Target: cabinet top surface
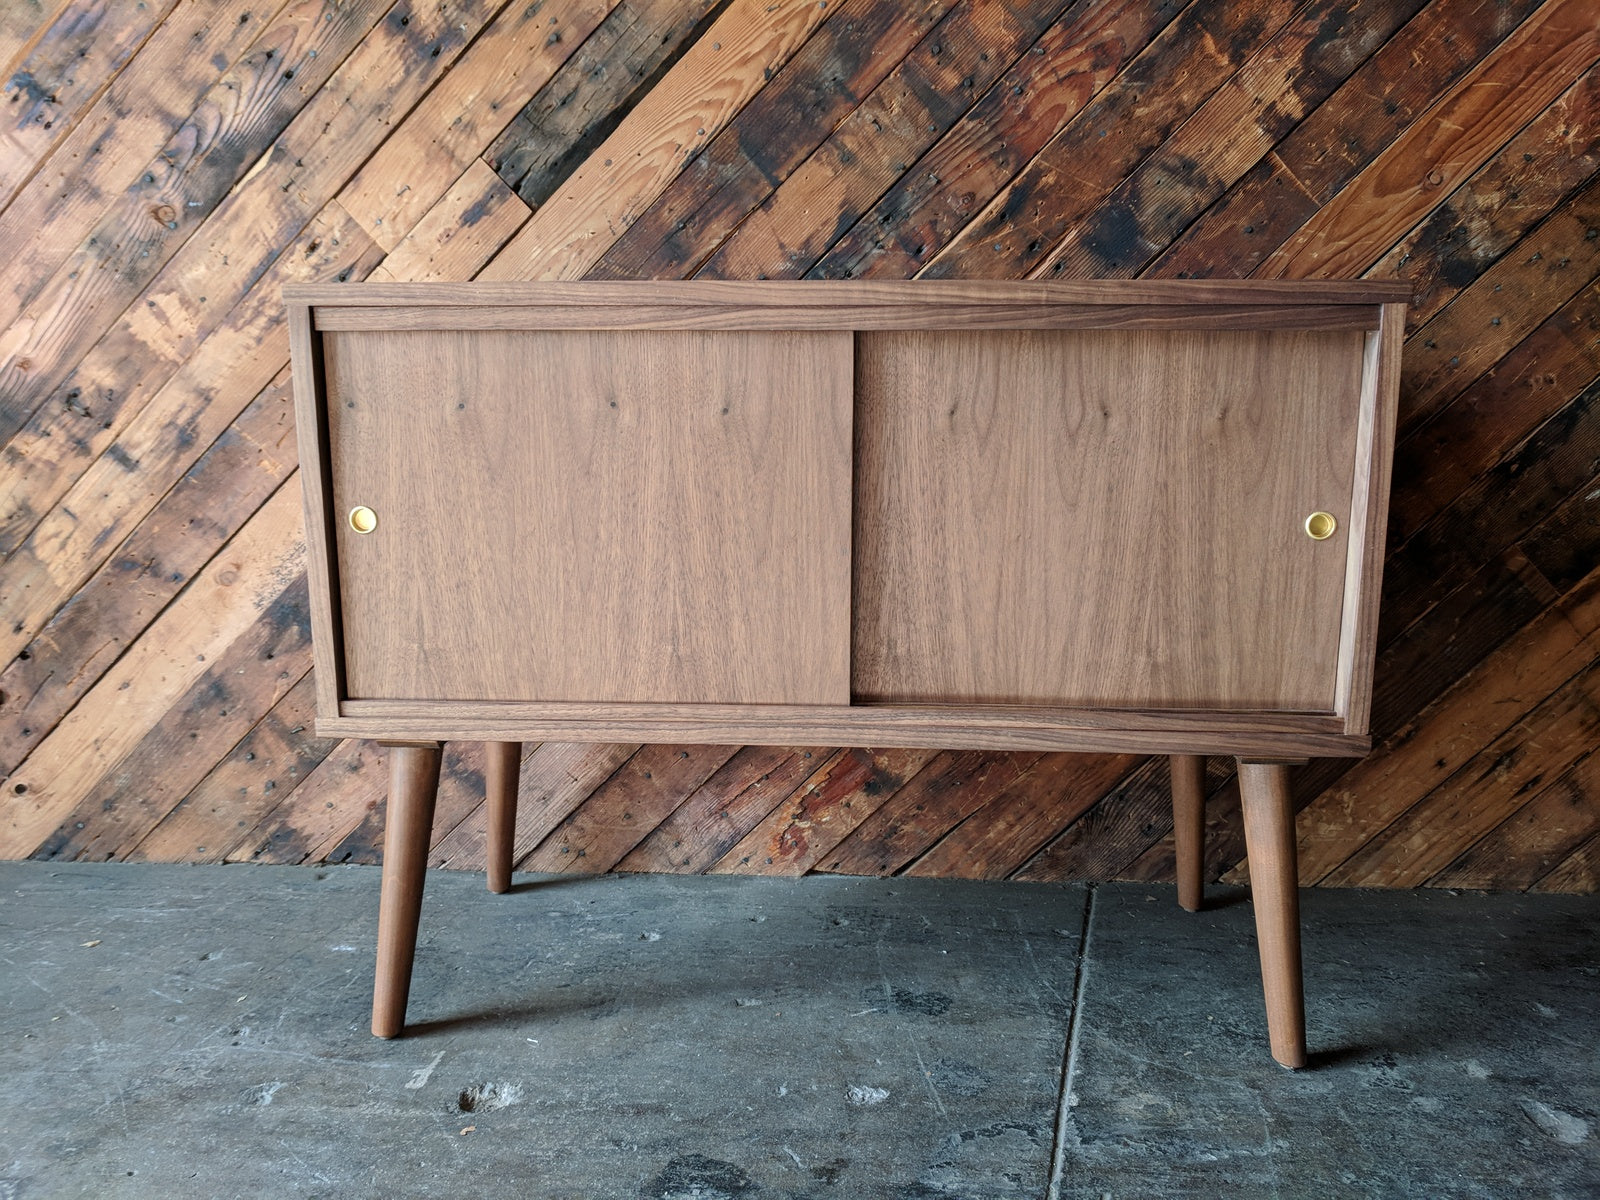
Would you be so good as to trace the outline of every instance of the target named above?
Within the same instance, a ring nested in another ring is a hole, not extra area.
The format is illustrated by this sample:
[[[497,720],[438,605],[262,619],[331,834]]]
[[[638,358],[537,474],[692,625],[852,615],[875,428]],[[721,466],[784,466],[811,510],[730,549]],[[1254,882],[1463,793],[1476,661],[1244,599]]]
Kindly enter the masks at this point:
[[[1206,306],[1229,305],[1372,305],[1409,301],[1412,287],[1404,281],[1333,280],[1208,280],[984,281],[642,281],[289,284],[282,290],[286,303],[325,306],[435,305],[456,307],[526,305],[728,304],[793,308],[915,303],[933,306],[1009,305],[1020,304]]]

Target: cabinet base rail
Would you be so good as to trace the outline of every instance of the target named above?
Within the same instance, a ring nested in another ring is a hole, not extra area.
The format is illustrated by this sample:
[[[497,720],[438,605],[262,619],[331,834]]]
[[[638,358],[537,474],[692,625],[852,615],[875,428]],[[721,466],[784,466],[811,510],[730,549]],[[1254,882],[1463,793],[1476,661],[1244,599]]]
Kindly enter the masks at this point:
[[[1301,1068],[1307,1063],[1300,940],[1296,839],[1288,770],[1302,760],[1240,758],[1238,773],[1271,1053],[1284,1067]],[[441,764],[441,743],[384,741],[389,750],[390,786],[382,872],[372,1030],[377,1037],[392,1038],[403,1033]],[[1205,797],[1203,757],[1192,754],[1172,754],[1170,760],[1178,902],[1185,910],[1198,911],[1203,905]],[[510,890],[521,742],[488,742],[486,775],[488,890],[499,894]]]

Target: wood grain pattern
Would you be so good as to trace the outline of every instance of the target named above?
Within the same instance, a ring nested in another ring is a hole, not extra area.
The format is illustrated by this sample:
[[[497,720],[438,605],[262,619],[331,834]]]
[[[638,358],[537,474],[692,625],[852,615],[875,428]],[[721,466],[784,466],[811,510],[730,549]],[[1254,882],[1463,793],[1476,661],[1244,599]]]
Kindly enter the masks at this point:
[[[420,738],[427,729],[447,739],[476,741],[599,738],[621,741],[727,741],[755,745],[789,744],[797,740],[838,745],[860,739],[908,747],[941,748],[957,743],[979,749],[1044,750],[1102,753],[1227,753],[1231,750],[1265,756],[1362,756],[1370,749],[1370,738],[1343,733],[1343,718],[1335,718],[1330,726],[1274,729],[1278,713],[1221,714],[1193,710],[1175,715],[1119,710],[1094,713],[1079,709],[1011,709],[1006,706],[770,705],[759,707],[538,703],[344,701],[342,716],[318,719],[317,730],[325,736],[372,738],[393,735]],[[1235,715],[1235,727],[1216,721],[1218,715]]]
[[[796,278],[804,275],[844,226],[858,218],[883,190],[962,116],[971,104],[1021,54],[1063,6],[1054,2],[1015,8],[969,3],[957,4],[800,166],[728,235],[699,271],[713,278]],[[813,204],[834,214],[830,225],[813,219]]]
[[[1241,761],[1238,774],[1251,867],[1251,884],[1272,1054],[1279,1063],[1292,1069],[1306,1066],[1306,1040],[1295,851],[1294,813],[1286,766]]]
[[[861,335],[853,691],[876,702],[943,702],[1332,711],[1358,413],[1360,344],[1338,334],[978,335],[944,333]],[[1321,543],[1305,537],[1306,513],[1333,511],[1342,530]],[[1123,534],[1142,530],[1137,548]]]
[[[444,193],[438,181],[453,181],[476,161],[505,123],[505,115],[516,111],[541,89],[606,16],[611,6],[604,0],[574,1],[551,13],[542,6],[510,5],[492,20],[458,63],[423,99],[339,193],[337,201],[385,251],[393,251]]]
[[[862,97],[872,92],[906,55],[952,8],[951,0],[919,0],[914,5],[895,0],[854,0],[847,20],[822,24],[792,59],[677,176],[656,203],[639,215],[586,274],[588,279],[679,278],[692,274],[727,236],[817,149]]]
[[[1249,277],[1288,244],[1417,297],[1409,313],[1367,761],[1321,759],[1295,773],[1303,881],[1416,882],[1407,855],[1438,884],[1594,890],[1600,835],[1582,833],[1596,786],[1570,700],[1600,648],[1593,635],[1595,384],[1600,368],[1600,261],[1595,260],[1596,74],[1574,51],[1583,4],[1528,0],[1318,0],[1306,5],[1033,0],[764,6],[622,0],[584,37],[596,1],[398,3],[280,0],[114,6],[95,0],[0,3],[0,82],[8,86],[0,178],[21,185],[0,207],[0,363],[8,374],[0,464],[0,854],[290,862],[378,857],[387,769],[381,752],[315,734],[310,714],[319,679],[292,650],[266,659],[300,574],[282,284],[292,281],[518,276],[501,254],[547,198],[607,217],[571,262],[550,247],[550,273],[685,279],[733,240],[825,280],[910,277],[958,243],[963,274],[1135,275],[1138,288],[1178,277]],[[1004,835],[987,865],[931,860],[930,869],[997,871],[1043,835],[1012,878],[1172,878],[1163,763],[1089,777],[1069,797],[1037,763],[1083,731],[1041,720],[1025,748],[938,753],[811,869],[906,870],[999,796]],[[841,751],[824,722],[802,740],[737,751],[622,858],[628,869],[706,870]],[[515,854],[524,861],[640,748],[636,737],[700,736],[670,713],[602,747],[531,742],[523,765]],[[488,831],[477,747],[446,747],[430,863],[482,870]],[[1238,879],[1245,849],[1231,762],[1212,757],[1207,770],[1205,877]],[[939,749],[940,728],[906,709],[873,731],[879,745]],[[1492,743],[1516,772],[1551,767],[1526,793],[1465,765]],[[1142,714],[1128,753],[1169,753],[1178,717]],[[457,733],[510,737],[499,710],[453,717]],[[718,120],[687,140],[659,134],[703,100]],[[1284,723],[1283,734],[1347,754],[1330,730]],[[777,52],[732,61],[730,29]],[[1433,828],[1441,811],[1461,811],[1471,836]],[[176,767],[164,780],[140,780],[165,747]],[[535,730],[559,738],[569,717],[545,710]],[[619,135],[640,159],[597,153]]]
[[[1343,276],[1363,269],[1432,208],[1432,189],[1454,186],[1488,160],[1496,148],[1557,98],[1600,56],[1600,23],[1584,0],[1555,0],[1544,5],[1440,103],[1392,143],[1355,184],[1341,191],[1260,266],[1262,276]],[[1507,90],[1504,79],[1515,77],[1518,86]]]
[[[333,515],[346,684],[350,698],[822,704],[848,701],[848,570],[850,346],[845,334],[477,333],[345,333],[324,340]],[[350,531],[342,516],[360,503],[379,513],[379,528],[367,537]],[[804,459],[776,452],[795,443],[817,447]]]
[[[580,278],[600,257],[636,213],[653,204],[681,169],[795,51],[824,17],[838,12],[812,0],[735,0],[656,88],[540,208],[539,213],[483,274],[485,279]]]
[[[176,5],[176,0],[161,0],[130,6],[104,0],[68,3],[28,54],[10,70],[0,96],[7,117],[0,129],[0,206],[16,194],[36,168],[158,28]]]

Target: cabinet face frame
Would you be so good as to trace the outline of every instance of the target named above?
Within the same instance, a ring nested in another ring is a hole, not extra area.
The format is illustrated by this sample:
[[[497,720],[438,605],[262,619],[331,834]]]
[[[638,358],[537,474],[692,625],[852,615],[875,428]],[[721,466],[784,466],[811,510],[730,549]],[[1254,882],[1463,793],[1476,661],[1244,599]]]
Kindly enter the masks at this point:
[[[307,536],[319,734],[401,740],[565,740],[809,744],[890,744],[910,747],[1224,754],[1287,758],[1365,754],[1402,337],[1409,289],[1406,284],[1278,281],[1115,281],[1076,283],[850,282],[695,282],[295,285],[286,288]],[[947,704],[756,705],[351,699],[346,688],[339,605],[335,522],[322,348],[325,331],[572,329],[825,330],[1354,330],[1364,338],[1333,709],[1328,713],[1193,709],[1109,709]]]

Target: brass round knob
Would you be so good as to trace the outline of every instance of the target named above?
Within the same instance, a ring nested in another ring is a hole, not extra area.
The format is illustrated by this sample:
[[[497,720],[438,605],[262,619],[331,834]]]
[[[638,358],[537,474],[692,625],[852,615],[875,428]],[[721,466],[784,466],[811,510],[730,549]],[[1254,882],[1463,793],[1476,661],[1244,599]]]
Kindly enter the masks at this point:
[[[1318,511],[1310,514],[1306,519],[1304,525],[1306,534],[1314,540],[1325,540],[1333,535],[1337,529],[1337,520],[1332,514],[1322,511]]]
[[[356,506],[349,511],[348,522],[351,529],[357,533],[366,534],[373,532],[377,528],[378,518],[374,510],[366,506]]]

